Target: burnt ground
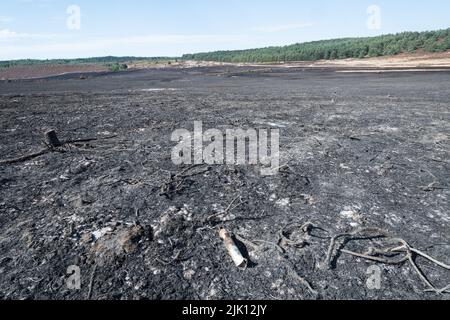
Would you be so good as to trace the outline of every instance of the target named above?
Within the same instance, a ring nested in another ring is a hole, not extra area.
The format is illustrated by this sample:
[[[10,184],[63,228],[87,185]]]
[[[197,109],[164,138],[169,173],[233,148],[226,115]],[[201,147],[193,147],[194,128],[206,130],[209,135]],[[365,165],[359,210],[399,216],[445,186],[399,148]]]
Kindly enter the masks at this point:
[[[26,162],[0,166],[0,299],[437,299],[448,299],[449,295],[424,292],[426,287],[410,264],[383,265],[338,252],[331,269],[322,267],[330,241],[329,236],[361,227],[378,227],[404,239],[412,246],[448,264],[450,248],[449,180],[450,72],[361,74],[339,74],[329,70],[222,68],[146,70],[115,74],[91,74],[84,81],[77,75],[38,80],[0,82],[0,159],[9,159],[42,149],[42,133],[49,129],[57,129],[60,139],[106,138],[69,145]],[[181,128],[193,129],[193,121],[203,121],[205,128],[280,128],[282,163],[289,165],[275,176],[263,177],[256,166],[202,166],[191,168],[173,165],[170,160],[172,131]],[[237,269],[227,254],[216,230],[221,225],[239,236],[261,246],[239,243],[251,262],[246,270]],[[325,230],[314,229],[311,236],[305,238],[298,228],[291,228],[287,235],[294,240],[302,237],[305,241],[301,247],[287,246],[282,254],[276,246],[281,229],[308,221]],[[419,267],[436,286],[443,287],[450,283],[450,272],[417,256]],[[66,285],[67,267],[77,264],[81,271],[81,290],[69,290]],[[366,285],[368,267],[375,264],[381,268],[381,289],[371,291]],[[347,249],[361,252],[370,244],[366,240],[347,243]],[[314,295],[292,274],[292,270],[309,281],[318,294]],[[223,212],[236,198],[238,206],[215,219],[207,220],[209,216]]]

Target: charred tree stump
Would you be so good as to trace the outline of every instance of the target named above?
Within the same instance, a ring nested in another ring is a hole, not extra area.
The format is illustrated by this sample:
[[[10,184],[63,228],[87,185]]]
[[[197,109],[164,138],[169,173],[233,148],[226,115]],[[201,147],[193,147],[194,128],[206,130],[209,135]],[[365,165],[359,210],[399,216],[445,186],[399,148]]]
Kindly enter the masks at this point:
[[[62,151],[56,149],[58,148],[70,144],[80,143],[84,143],[93,141],[111,139],[117,137],[117,135],[101,138],[92,138],[86,139],[70,140],[60,141],[57,136],[56,130],[49,130],[44,135],[45,140],[42,142],[46,144],[46,148],[34,153],[23,156],[17,158],[2,160],[0,160],[0,165],[9,165],[28,161],[48,153],[58,151]]]
[[[58,139],[57,134],[55,130],[51,130],[45,133],[45,140],[48,146],[54,148],[60,147],[64,144]]]

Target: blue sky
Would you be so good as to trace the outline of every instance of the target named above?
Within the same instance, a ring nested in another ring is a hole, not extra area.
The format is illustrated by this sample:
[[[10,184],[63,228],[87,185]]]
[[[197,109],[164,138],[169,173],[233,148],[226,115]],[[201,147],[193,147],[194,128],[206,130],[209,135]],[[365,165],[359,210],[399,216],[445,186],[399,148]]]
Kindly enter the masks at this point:
[[[411,1],[405,0],[318,0],[314,1],[288,0],[115,0],[2,0],[0,6],[0,60],[31,58],[68,58],[112,55],[121,56],[176,56],[186,53],[227,49],[238,49],[289,44],[306,41],[353,36],[368,36],[405,31],[418,31],[450,28],[450,0]],[[368,14],[367,9],[374,4],[380,9],[379,28],[369,28],[366,23],[373,15],[373,11]],[[80,9],[80,15],[75,11],[67,11],[73,5]],[[67,20],[72,21],[69,28]]]

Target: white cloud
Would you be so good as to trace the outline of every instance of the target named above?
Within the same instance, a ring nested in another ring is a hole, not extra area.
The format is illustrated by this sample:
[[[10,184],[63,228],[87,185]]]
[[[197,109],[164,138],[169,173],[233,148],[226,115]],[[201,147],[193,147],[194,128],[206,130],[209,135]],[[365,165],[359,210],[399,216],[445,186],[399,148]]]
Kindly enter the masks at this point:
[[[58,36],[55,34],[38,34],[22,33],[18,33],[9,29],[2,29],[4,30],[0,30],[0,40],[12,40],[28,38],[30,39],[33,38],[52,38]]]
[[[92,38],[82,41],[64,42],[46,41],[46,43],[32,44],[16,44],[2,45],[0,52],[0,60],[16,59],[20,58],[35,57],[45,58],[64,57],[98,56],[107,55],[136,55],[132,52],[146,52],[146,56],[159,55],[161,54],[153,52],[159,48],[176,47],[177,50],[183,50],[190,51],[185,47],[204,45],[216,45],[242,43],[247,43],[248,37],[237,35],[205,35],[152,35],[97,39]],[[24,34],[20,35],[8,30],[2,30],[0,33],[0,38],[9,39],[16,39],[21,36],[27,38]]]
[[[55,2],[55,0],[21,0],[18,2],[25,4],[46,4]]]
[[[8,29],[3,29],[5,30],[0,30],[0,39],[4,39],[7,38],[7,39],[16,37],[17,35],[17,33],[12,31]]]
[[[12,17],[4,16],[0,16],[0,23],[6,23],[10,22],[14,20]]]
[[[298,29],[309,28],[314,26],[314,23],[310,22],[306,22],[302,23],[296,23],[280,25],[273,25],[257,27],[253,28],[252,31],[261,32],[272,33],[286,31],[294,30]]]

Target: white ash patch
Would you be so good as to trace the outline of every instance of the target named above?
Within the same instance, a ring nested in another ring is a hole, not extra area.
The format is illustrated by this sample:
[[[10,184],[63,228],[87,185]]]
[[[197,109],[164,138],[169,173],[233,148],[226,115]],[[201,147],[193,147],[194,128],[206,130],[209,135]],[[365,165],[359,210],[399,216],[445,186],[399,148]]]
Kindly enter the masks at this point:
[[[110,227],[106,227],[92,232],[92,236],[93,236],[95,240],[97,240],[101,238],[107,234],[113,231],[114,230]]]
[[[282,198],[284,199],[280,199],[275,202],[275,204],[279,207],[288,207],[290,204],[291,203],[290,198]]]
[[[149,88],[145,89],[141,89],[136,91],[145,92],[153,92],[170,91],[176,91],[179,89],[173,88]]]
[[[360,225],[362,218],[359,207],[344,207],[344,211],[343,209],[339,214],[341,217],[347,220],[350,220],[349,224],[353,227],[357,227]]]
[[[380,126],[373,127],[372,126],[371,131],[376,131],[386,133],[395,133],[399,131],[399,128],[395,127],[392,127],[384,125],[380,125]]]
[[[437,216],[443,221],[447,223],[450,223],[450,214],[449,216],[448,212],[443,212],[439,210],[433,210],[433,211],[435,214]]]
[[[194,270],[190,269],[183,272],[183,278],[189,281],[192,280],[192,279],[196,272]]]
[[[98,132],[98,135],[106,136],[110,136],[114,134],[109,131],[101,131],[103,132]]]
[[[385,217],[386,223],[393,227],[397,227],[398,225],[402,223],[403,220],[402,217],[399,216],[394,213],[390,213]]]

